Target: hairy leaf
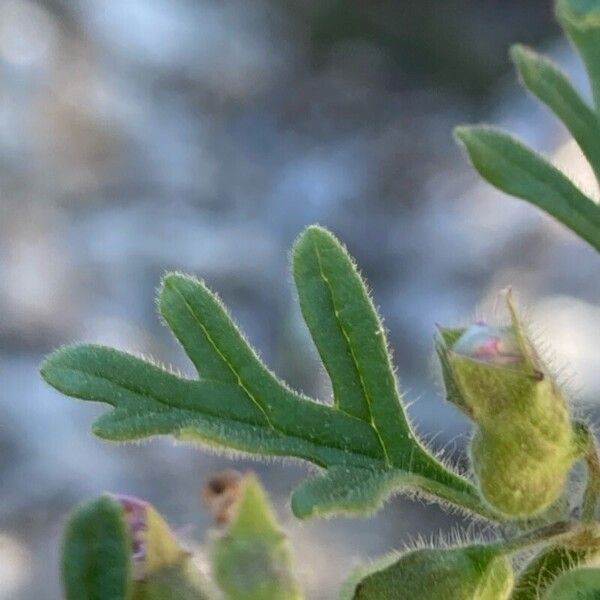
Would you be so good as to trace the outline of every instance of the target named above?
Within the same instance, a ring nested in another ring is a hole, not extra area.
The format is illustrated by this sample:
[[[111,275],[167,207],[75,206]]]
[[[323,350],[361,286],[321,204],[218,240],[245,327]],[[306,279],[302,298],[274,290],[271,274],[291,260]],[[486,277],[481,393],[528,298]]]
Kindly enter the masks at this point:
[[[556,16],[580,54],[588,74],[596,108],[600,113],[600,4],[595,0],[556,0]]]
[[[575,570],[564,574],[560,576],[545,596],[545,600],[597,600],[600,596],[600,569],[586,568]]]
[[[456,137],[464,143],[474,167],[487,181],[504,192],[528,201],[547,212],[593,246],[600,251],[600,208],[574,185],[565,175],[536,153],[509,135],[495,128],[486,126],[462,126],[455,130]]]
[[[560,118],[580,147],[590,163],[599,181],[600,179],[600,122],[596,114],[582,99],[564,74],[552,61],[521,45],[515,45],[511,50],[511,56],[518,70],[522,81],[526,88],[545,104]]]
[[[499,553],[495,547],[478,544],[476,545],[443,549],[423,548],[403,553],[394,563],[385,558],[381,567],[366,574],[361,580],[354,576],[349,579],[354,588],[353,600],[401,600],[410,598],[412,600],[464,600],[468,599],[489,600],[508,600],[512,589],[513,575],[510,561]],[[348,583],[342,588],[342,598],[348,597]]]
[[[54,388],[73,397],[110,404],[114,407],[93,424],[95,434],[110,440],[130,440],[166,433],[181,439],[262,455],[300,457],[328,470],[324,480],[335,489],[316,496],[312,482],[295,496],[294,508],[300,516],[350,510],[373,511],[396,488],[409,487],[465,507],[488,518],[492,513],[480,499],[474,485],[436,460],[418,441],[406,418],[389,354],[384,329],[350,256],[332,234],[313,225],[300,236],[294,248],[293,269],[302,311],[334,387],[334,405],[326,405],[291,390],[265,366],[239,331],[219,299],[200,281],[174,272],[165,276],[159,295],[159,310],[198,370],[199,379],[187,380],[138,357],[102,346],[82,345],[63,348],[48,356],[42,367],[42,375]],[[340,491],[338,480],[342,466],[351,470],[354,490]]]
[[[582,549],[567,548],[561,545],[556,545],[544,549],[531,560],[520,574],[515,585],[511,600],[537,600],[552,584],[561,574],[575,568],[579,565],[585,563],[592,552]]]

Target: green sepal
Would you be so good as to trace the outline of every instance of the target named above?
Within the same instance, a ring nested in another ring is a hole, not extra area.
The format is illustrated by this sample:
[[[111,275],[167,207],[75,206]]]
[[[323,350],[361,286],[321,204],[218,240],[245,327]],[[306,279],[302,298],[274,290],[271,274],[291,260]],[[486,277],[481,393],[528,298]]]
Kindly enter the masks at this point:
[[[121,505],[108,495],[103,495],[97,499],[81,505],[70,517],[67,523],[64,536],[61,565],[63,585],[66,600],[97,600],[101,599],[122,600],[130,600],[133,586],[132,575],[131,538],[123,516]]]
[[[240,495],[231,522],[225,531],[214,543],[212,551],[213,572],[218,585],[228,600],[301,600],[302,594],[292,572],[290,551],[286,537],[278,523],[264,491],[256,478],[252,475],[246,475],[241,483]]]
[[[481,322],[467,329],[439,329],[436,345],[448,398],[478,425],[470,446],[470,458],[484,498],[496,510],[513,519],[526,519],[543,513],[561,497],[569,469],[582,454],[582,443],[572,424],[566,400],[542,362],[528,337],[509,292],[506,298],[511,325],[493,328]]]
[[[426,548],[407,552],[394,562],[366,576],[355,586],[353,600],[397,600],[409,598],[413,600],[472,600],[508,600],[514,579],[511,564],[494,546],[473,545],[464,547],[447,549],[434,549]]]
[[[144,580],[136,581],[134,585],[131,600],[210,600],[216,596],[206,590],[209,586],[194,565],[191,557],[188,557],[176,564],[158,569]]]

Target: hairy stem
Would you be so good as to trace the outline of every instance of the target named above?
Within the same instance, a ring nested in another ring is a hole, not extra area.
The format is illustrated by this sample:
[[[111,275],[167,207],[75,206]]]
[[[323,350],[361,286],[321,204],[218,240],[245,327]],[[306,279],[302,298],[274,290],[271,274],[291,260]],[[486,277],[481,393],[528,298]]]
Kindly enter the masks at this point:
[[[546,526],[526,533],[510,540],[498,543],[497,548],[504,554],[508,554],[526,549],[543,543],[547,543],[571,533],[575,530],[575,524],[570,521],[559,521]]]

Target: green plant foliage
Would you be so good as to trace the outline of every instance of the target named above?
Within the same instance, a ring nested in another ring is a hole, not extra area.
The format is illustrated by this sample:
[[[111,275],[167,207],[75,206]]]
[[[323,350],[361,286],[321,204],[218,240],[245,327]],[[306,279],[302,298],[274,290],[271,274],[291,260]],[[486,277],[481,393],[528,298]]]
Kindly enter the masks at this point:
[[[212,549],[213,570],[217,582],[228,600],[302,600],[302,594],[292,574],[290,553],[286,537],[279,526],[265,493],[258,481],[253,475],[246,475],[241,483],[240,496],[236,505],[233,517],[226,530],[215,542]]]
[[[588,560],[592,559],[594,552],[583,548],[574,548],[563,545],[552,545],[540,552],[528,563],[517,579],[514,590],[511,596],[511,600],[538,600],[542,595],[560,575],[573,569],[580,565],[586,564]]]
[[[598,503],[600,496],[600,458],[591,426],[572,421],[566,399],[536,352],[508,296],[510,324],[499,328],[482,323],[460,328],[440,328],[435,342],[448,399],[477,425],[470,447],[470,460],[478,485],[444,465],[418,440],[406,416],[382,324],[353,261],[341,243],[327,230],[313,225],[303,232],[293,247],[292,268],[302,314],[332,384],[333,400],[327,405],[292,390],[265,366],[231,319],[220,300],[201,281],[175,272],[165,275],[159,294],[159,311],[196,368],[199,377],[189,380],[143,358],[102,346],[79,345],[58,349],[42,363],[42,376],[56,389],[75,398],[106,403],[113,407],[94,422],[93,431],[105,440],[126,441],[158,435],[261,456],[294,457],[313,463],[322,471],[299,485],[290,498],[293,511],[300,518],[341,513],[372,513],[395,491],[406,490],[423,494],[521,532],[519,536],[501,541],[448,548],[425,548],[390,555],[356,571],[343,585],[341,600],[567,600],[600,598]],[[129,497],[105,495],[79,508],[67,522],[62,565],[66,600],[206,600],[214,595],[162,517],[147,503]],[[213,574],[225,600],[301,600],[302,594],[292,574],[289,546],[260,485],[254,477],[227,474],[207,488],[217,520],[228,525],[211,543]],[[487,126],[457,127],[456,134],[479,173],[497,188],[542,208],[600,251],[600,207],[545,159],[504,132]],[[596,106],[588,106],[553,62],[518,44],[510,52],[524,86],[560,118],[581,148],[600,182],[600,0],[557,0],[557,16],[585,62]],[[587,482],[580,507],[572,511],[565,493],[570,469],[578,459],[586,460]],[[510,557],[532,547],[540,547],[514,580]]]
[[[62,559],[62,575],[66,600],[128,600],[132,591],[131,537],[125,522],[120,504],[109,496],[105,495],[78,508],[69,519],[65,530]]]
[[[582,192],[560,171],[539,155],[510,135],[492,127],[482,126],[463,126],[456,128],[455,135],[465,146],[473,165],[484,179],[501,190],[516,197],[526,200],[542,209],[575,232],[580,237],[600,251],[600,208]]]
[[[575,232],[580,237],[600,251],[600,207],[548,161],[506,133],[488,126],[462,126],[455,129],[456,138],[464,144],[473,165],[484,179],[502,191],[527,201],[542,209]],[[567,78],[551,61],[520,45],[512,47],[511,55],[524,86],[555,113],[568,129],[588,160],[599,182],[600,177],[600,0],[556,0],[556,16],[579,52],[586,66],[596,106],[592,108],[581,98]]]
[[[596,110],[600,112],[600,2],[596,0],[556,0],[556,16],[581,55],[587,70],[591,85]]]
[[[564,124],[580,147],[596,174],[596,178],[600,181],[600,121],[594,110],[583,100],[562,71],[550,60],[538,54],[531,49],[521,45],[516,45],[511,48],[511,57],[518,71],[522,84],[541,101],[549,107]]]
[[[566,573],[560,576],[544,597],[544,600],[598,600],[600,597],[600,569],[585,568],[587,569],[577,569]]]
[[[395,600],[407,599],[418,600],[507,600],[511,593],[513,578],[511,563],[494,546],[474,545],[464,547],[445,549],[426,548],[407,552],[394,562],[365,576],[354,588],[353,600],[374,600],[378,599]]]
[[[142,359],[103,346],[79,345],[60,349],[48,357],[40,369],[46,381],[64,394],[83,399],[108,403],[115,408],[95,421],[93,429],[98,436],[111,440],[131,440],[159,434],[173,434],[176,438],[263,455],[299,457],[326,469],[325,474],[298,489],[291,502],[298,517],[344,511],[373,512],[396,488],[407,486],[488,517],[494,513],[482,503],[474,485],[439,462],[419,443],[406,418],[390,359],[384,329],[350,256],[330,232],[313,225],[300,236],[293,250],[293,271],[303,313],[334,388],[334,406],[325,405],[291,390],[264,365],[236,327],[218,298],[201,281],[176,273],[165,276],[159,295],[160,312],[200,373],[199,380],[187,380]],[[352,490],[340,478],[347,468],[352,474]]]

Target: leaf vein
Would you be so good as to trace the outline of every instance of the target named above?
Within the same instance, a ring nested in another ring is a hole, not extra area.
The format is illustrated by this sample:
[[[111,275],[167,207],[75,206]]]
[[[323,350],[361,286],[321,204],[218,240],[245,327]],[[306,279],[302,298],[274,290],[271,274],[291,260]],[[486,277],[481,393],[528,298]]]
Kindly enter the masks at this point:
[[[370,417],[370,425],[376,433],[384,454],[386,465],[390,465],[389,455],[383,439],[373,418],[372,407],[372,402],[361,370],[358,361],[354,352],[350,338],[344,326],[339,317],[339,313],[332,287],[323,269],[321,256],[316,241],[313,241],[313,245],[317,259],[320,275],[329,293],[334,310],[335,320],[344,338],[360,383],[363,395],[365,399]]]

